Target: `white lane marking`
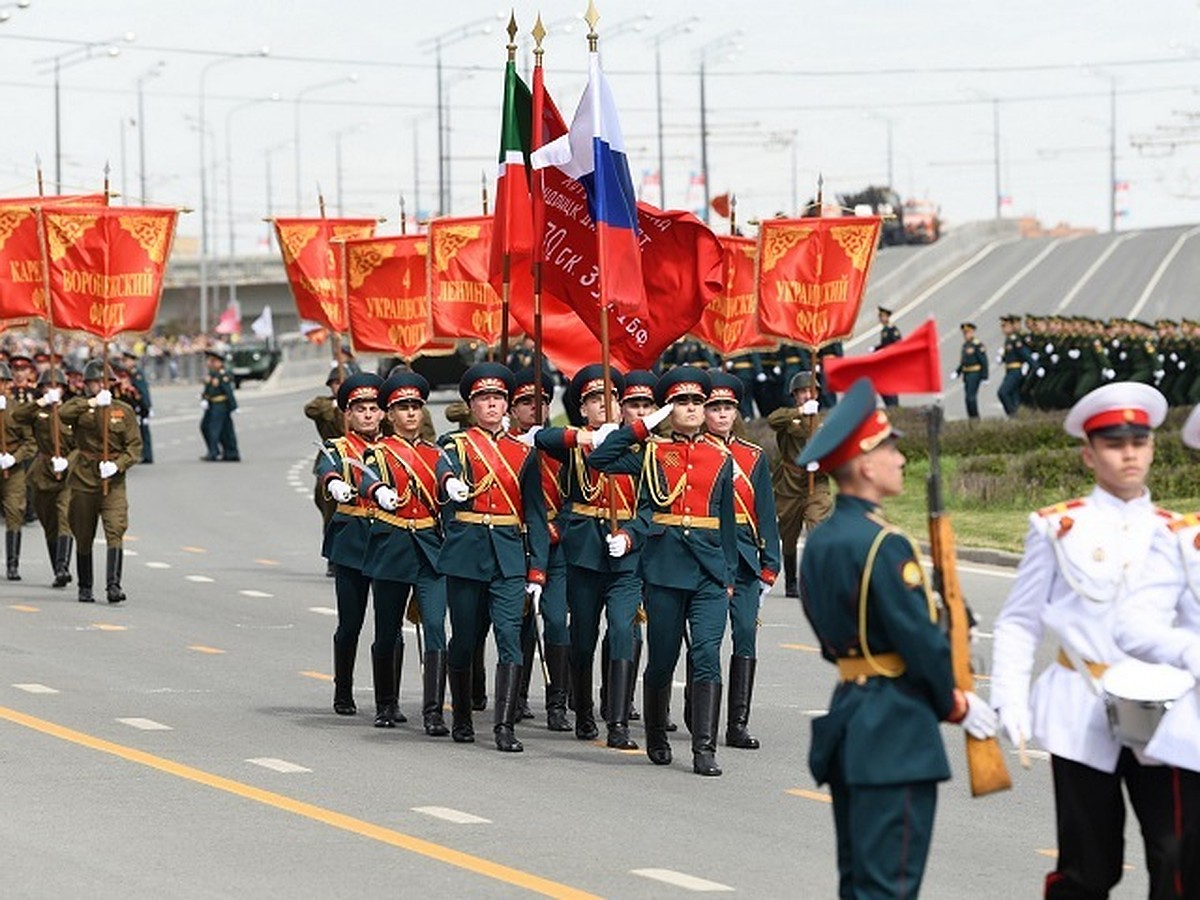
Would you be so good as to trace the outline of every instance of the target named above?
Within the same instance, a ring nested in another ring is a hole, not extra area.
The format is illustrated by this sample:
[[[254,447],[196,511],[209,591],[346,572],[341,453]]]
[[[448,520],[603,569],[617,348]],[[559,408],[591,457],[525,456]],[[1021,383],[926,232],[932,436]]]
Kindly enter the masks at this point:
[[[134,717],[119,718],[115,721],[142,730],[173,730],[172,727],[146,718]]]
[[[1167,269],[1181,249],[1184,243],[1197,234],[1200,234],[1200,228],[1192,228],[1178,237],[1169,251],[1164,257],[1147,283],[1141,295],[1130,312],[1128,317],[1135,320],[1141,313]]]
[[[275,596],[273,594],[255,590],[242,590],[238,593],[243,596],[254,598],[271,598]]]
[[[123,555],[127,557],[136,557],[139,555],[137,551],[127,548],[123,548]]]
[[[733,887],[668,869],[650,868],[629,870],[631,874],[658,881],[695,892],[734,892]]]
[[[320,615],[331,616],[337,616],[337,610],[329,607],[315,606],[317,607],[310,607],[309,611]]]
[[[1062,238],[1057,238],[1048,243],[1037,256],[1019,270],[1000,287],[980,306],[974,311],[974,315],[978,316],[991,307],[1031,271],[1037,267],[1043,260],[1055,250],[1062,241]]]
[[[196,583],[213,583],[214,579],[210,577],[202,575],[185,575],[186,580]]]
[[[813,717],[823,716],[828,713],[828,709],[806,709],[800,711],[802,715]]]
[[[1025,753],[1028,758],[1043,761],[1047,761],[1050,759],[1050,755],[1048,751],[1030,749],[1026,749]],[[1018,756],[1020,755],[1019,749],[1012,749],[1009,755]]]
[[[250,758],[245,761],[277,772],[288,774],[312,772],[311,769],[277,758]]]
[[[294,490],[296,493],[306,495],[310,493],[310,490],[307,488],[295,488]]]
[[[31,694],[58,694],[58,690],[39,683],[16,683],[11,686]]]
[[[1132,233],[1122,235],[1110,242],[1104,250],[1083,273],[1072,288],[1062,298],[1052,311],[1055,314],[1061,313],[1085,287],[1095,273],[1116,250],[1119,245],[1131,237]]]
[[[687,683],[678,681],[672,681],[672,688],[686,689],[689,685]]]
[[[450,808],[434,806],[412,807],[412,811],[425,814],[433,817],[457,824],[491,824],[491,820],[468,813]]]
[[[1016,578],[1016,570],[1007,568],[995,567],[980,567],[960,564],[956,566],[958,572],[1002,578],[1010,580]]]
[[[155,561],[146,562],[145,564],[147,568],[156,569],[171,569],[171,564],[165,562]]]

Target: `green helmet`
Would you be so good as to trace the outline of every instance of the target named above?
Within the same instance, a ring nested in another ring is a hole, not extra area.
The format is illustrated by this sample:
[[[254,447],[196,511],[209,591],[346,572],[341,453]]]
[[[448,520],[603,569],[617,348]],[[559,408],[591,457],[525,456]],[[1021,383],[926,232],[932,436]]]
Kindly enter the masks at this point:
[[[58,369],[46,369],[39,374],[37,381],[37,386],[42,387],[54,384],[64,384],[66,380],[65,376],[62,370]]]
[[[0,361],[0,381],[13,381],[13,376],[8,362]]]
[[[83,371],[83,379],[86,381],[100,381],[104,380],[104,363],[98,360],[90,360],[85,365]]]
[[[789,386],[789,393],[793,393],[798,390],[805,389],[813,387],[813,376],[811,371],[801,371],[792,376]]]

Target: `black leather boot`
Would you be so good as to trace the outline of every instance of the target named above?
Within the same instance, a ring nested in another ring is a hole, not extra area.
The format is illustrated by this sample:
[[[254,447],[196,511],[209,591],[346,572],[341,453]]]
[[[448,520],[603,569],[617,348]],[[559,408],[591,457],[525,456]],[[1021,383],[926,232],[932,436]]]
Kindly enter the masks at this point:
[[[123,547],[109,547],[106,552],[106,589],[107,601],[111,604],[120,603],[126,600],[126,596],[122,588],[121,583],[123,568]]]
[[[567,716],[567,688],[570,677],[570,645],[547,644],[545,648],[547,666],[550,679],[546,691],[547,729],[556,732],[568,732],[574,729]]]
[[[723,773],[716,761],[716,728],[719,718],[721,699],[721,684],[717,682],[693,682],[691,691],[692,701],[692,735],[693,769],[694,773],[705,776],[718,776]]]
[[[451,692],[452,712],[452,726],[451,735],[454,742],[461,743],[472,743],[475,739],[472,718],[472,700],[473,672],[472,668],[462,669],[448,668],[448,680]]]
[[[789,598],[799,598],[799,593],[797,575],[797,556],[794,554],[789,555],[785,554],[783,557],[785,577],[785,596]]]
[[[635,634],[633,644],[633,666],[632,673],[629,683],[629,721],[638,721],[641,717],[635,703],[635,695],[643,647],[643,643],[639,633],[640,629],[635,627]]]
[[[355,715],[357,710],[353,695],[353,676],[357,647],[356,643],[341,645],[335,639],[334,644],[334,679],[335,689],[333,705],[334,711],[339,715]]]
[[[530,683],[533,667],[537,623],[535,618],[527,628],[522,630],[522,651],[523,657],[521,678],[518,699],[518,721],[536,718],[529,705],[529,693]]]
[[[599,733],[594,715],[594,711],[592,691],[592,666],[582,667],[571,665],[571,680],[575,703],[575,736],[581,740],[593,740],[598,737]]]
[[[444,721],[443,713],[446,678],[446,651],[427,651],[425,655],[422,714],[425,733],[431,736],[447,736],[450,732]]]
[[[638,750],[638,744],[630,738],[628,725],[630,684],[634,676],[634,669],[632,660],[613,659],[609,664],[610,715],[607,721],[607,747],[625,750]]]
[[[494,727],[495,744],[498,750],[505,752],[523,752],[523,746],[514,734],[514,724],[517,713],[521,676],[521,666],[517,664],[501,664],[496,665],[495,686],[495,695],[496,699]]]
[[[609,689],[610,644],[607,631],[601,641],[601,662],[600,671],[601,677],[599,689],[599,712],[601,720],[608,721],[609,715],[608,693]]]
[[[53,562],[55,577],[52,586],[56,588],[64,587],[71,582],[72,578],[69,567],[72,550],[73,538],[69,536],[58,536],[55,541]]]
[[[84,554],[81,546],[77,553],[76,560],[78,584],[78,602],[93,603],[94,599],[92,588],[93,584],[93,565],[91,552]]]
[[[486,635],[477,645],[474,652],[472,667],[472,710],[481,711],[487,708],[488,700],[486,682],[485,653]]]
[[[644,725],[646,736],[646,750],[649,758],[655,765],[669,765],[672,761],[672,753],[666,729],[671,692],[670,684],[658,689],[652,688],[648,682],[643,678]]]
[[[693,699],[692,695],[693,679],[693,667],[689,648],[685,656],[685,666],[686,674],[684,692],[684,708],[683,712],[684,724],[690,733],[694,733],[692,720],[693,712]]]
[[[759,740],[748,732],[747,726],[749,717],[756,665],[756,658],[735,655],[731,656],[727,724],[725,740],[727,746],[743,749],[757,749],[761,746]]]
[[[397,688],[395,680],[395,646],[389,646],[383,651],[372,645],[372,670],[374,682],[374,694],[376,710],[374,724],[375,728],[392,728],[396,725],[394,713],[396,708]]]
[[[14,581],[22,580],[19,571],[19,561],[21,541],[21,531],[6,531],[6,574],[7,580]]]
[[[396,693],[396,698],[393,704],[392,715],[395,722],[399,724],[403,724],[407,722],[407,717],[403,714],[398,705],[402,676],[403,664],[405,652],[405,644],[399,640],[395,643],[394,666]]]

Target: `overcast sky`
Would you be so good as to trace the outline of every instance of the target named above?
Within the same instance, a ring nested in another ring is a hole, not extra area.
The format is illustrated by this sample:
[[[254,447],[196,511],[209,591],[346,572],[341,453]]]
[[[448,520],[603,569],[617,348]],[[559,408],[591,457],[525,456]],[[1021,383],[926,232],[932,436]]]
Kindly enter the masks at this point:
[[[693,208],[701,195],[690,177],[701,170],[699,59],[705,54],[711,193],[736,192],[739,219],[790,211],[814,193],[818,172],[833,194],[887,181],[890,153],[894,184],[902,195],[935,200],[951,224],[992,217],[996,208],[994,114],[998,112],[1000,182],[1004,213],[1106,230],[1109,218],[1110,142],[1115,137],[1119,230],[1197,221],[1200,137],[1200,95],[1200,5],[1194,0],[840,0],[647,2],[601,0],[601,54],[618,102],[635,182],[658,167],[654,34],[677,30],[661,47],[666,206]],[[35,193],[34,160],[40,153],[49,194],[54,188],[55,131],[52,63],[37,61],[60,55],[62,175],[65,190],[97,190],[108,159],[114,188],[139,196],[139,125],[144,128],[147,193],[154,203],[200,208],[200,142],[197,127],[203,68],[218,59],[268,46],[271,54],[215,64],[203,79],[209,148],[207,180],[214,252],[228,252],[230,184],[238,253],[260,251],[269,196],[274,214],[296,213],[295,127],[299,111],[302,205],[314,215],[319,181],[331,215],[337,212],[336,145],[341,143],[343,212],[389,217],[381,231],[396,230],[399,194],[426,211],[437,207],[436,57],[422,42],[440,35],[449,134],[451,214],[479,212],[481,176],[495,177],[505,36],[508,7],[480,0],[428,3],[391,0],[204,0],[33,0],[25,10],[0,0],[0,87],[7,124],[0,132],[0,196]],[[516,6],[522,71],[530,64],[527,34],[539,10],[551,30],[545,57],[548,89],[569,120],[584,84],[586,66],[585,27],[563,27],[587,2],[550,0]],[[99,45],[86,60],[86,42],[103,42],[129,31],[137,36],[113,58]],[[199,212],[183,218],[180,235],[199,234]],[[143,79],[144,121],[138,123],[138,77]],[[657,188],[647,186],[644,199],[658,203]],[[1110,117],[1110,93],[1115,87],[1116,123]],[[692,32],[675,29],[695,15]]]

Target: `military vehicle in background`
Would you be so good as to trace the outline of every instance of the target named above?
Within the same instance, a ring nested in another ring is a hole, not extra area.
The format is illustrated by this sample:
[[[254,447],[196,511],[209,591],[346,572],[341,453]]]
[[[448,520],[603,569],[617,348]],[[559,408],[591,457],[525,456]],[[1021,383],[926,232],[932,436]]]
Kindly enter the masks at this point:
[[[941,231],[940,208],[932,201],[911,199],[902,202],[897,192],[885,186],[870,186],[861,192],[838,195],[839,203],[847,210],[853,210],[855,215],[877,215],[882,217],[880,237],[880,246],[892,246],[931,243],[939,239]]]
[[[938,240],[941,232],[940,208],[936,203],[926,200],[909,199],[904,202],[902,220],[906,243],[913,244],[928,244]]]

